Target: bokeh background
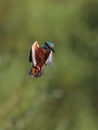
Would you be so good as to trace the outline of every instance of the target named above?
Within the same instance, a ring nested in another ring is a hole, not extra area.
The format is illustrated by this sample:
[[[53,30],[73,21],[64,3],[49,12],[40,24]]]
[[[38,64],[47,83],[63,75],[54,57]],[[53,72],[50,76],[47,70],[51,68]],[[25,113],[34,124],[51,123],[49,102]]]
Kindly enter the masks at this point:
[[[98,130],[98,0],[33,0],[0,0],[0,130]],[[45,73],[43,77],[37,79],[33,79],[27,75],[32,65],[28,62],[29,51],[32,45],[35,40],[38,40],[41,46],[46,40],[51,41],[55,44],[55,48],[56,52],[53,56],[53,62],[51,66],[45,68]]]

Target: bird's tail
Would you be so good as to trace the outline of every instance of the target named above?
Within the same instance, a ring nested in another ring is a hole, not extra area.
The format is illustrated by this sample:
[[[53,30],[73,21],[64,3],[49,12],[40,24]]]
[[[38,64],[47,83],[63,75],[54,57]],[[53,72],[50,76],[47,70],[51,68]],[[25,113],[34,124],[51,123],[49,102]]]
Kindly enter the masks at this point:
[[[29,74],[32,78],[37,78],[43,75],[44,73],[43,69],[41,67],[40,71],[37,67],[32,66],[30,71]]]

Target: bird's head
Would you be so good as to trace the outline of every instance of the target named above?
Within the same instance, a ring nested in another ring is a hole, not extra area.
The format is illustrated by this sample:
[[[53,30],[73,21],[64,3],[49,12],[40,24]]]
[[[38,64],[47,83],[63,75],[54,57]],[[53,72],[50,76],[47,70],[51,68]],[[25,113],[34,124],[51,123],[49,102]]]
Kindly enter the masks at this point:
[[[45,43],[45,47],[53,51],[54,52],[55,52],[54,48],[54,44],[52,42],[46,41]]]

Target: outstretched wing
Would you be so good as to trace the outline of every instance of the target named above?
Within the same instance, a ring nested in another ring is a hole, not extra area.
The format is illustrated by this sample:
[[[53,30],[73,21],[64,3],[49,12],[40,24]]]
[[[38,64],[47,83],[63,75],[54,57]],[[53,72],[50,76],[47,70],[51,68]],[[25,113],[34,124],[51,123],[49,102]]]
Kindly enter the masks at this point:
[[[39,47],[39,45],[38,41],[35,41],[33,44],[31,49],[30,52],[29,60],[33,62],[34,66],[36,66],[36,62],[35,51],[37,51]]]
[[[29,56],[29,62],[32,62],[32,49],[30,49]]]
[[[32,59],[34,66],[36,66],[36,62],[35,51],[37,51],[39,49],[39,45],[38,41],[35,41],[32,46]]]
[[[51,51],[47,60],[45,64],[46,66],[51,65],[52,61],[52,51]]]

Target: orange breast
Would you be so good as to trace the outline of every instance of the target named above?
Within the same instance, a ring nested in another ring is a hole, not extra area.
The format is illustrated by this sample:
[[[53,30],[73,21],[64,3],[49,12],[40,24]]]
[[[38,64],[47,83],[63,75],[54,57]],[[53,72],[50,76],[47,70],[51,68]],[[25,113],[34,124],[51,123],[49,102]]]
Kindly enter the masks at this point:
[[[37,65],[41,67],[44,65],[49,56],[50,52],[50,50],[47,50],[43,48],[39,48],[35,53]]]

